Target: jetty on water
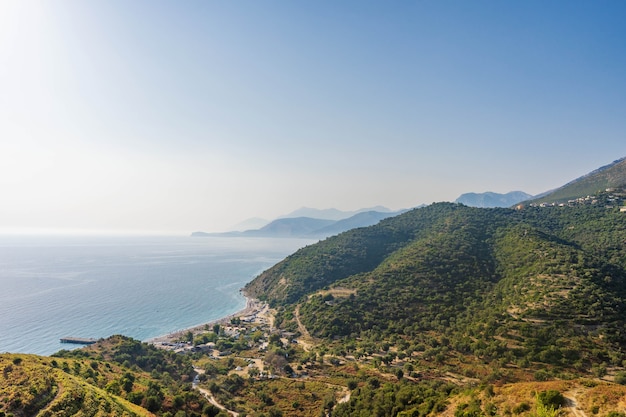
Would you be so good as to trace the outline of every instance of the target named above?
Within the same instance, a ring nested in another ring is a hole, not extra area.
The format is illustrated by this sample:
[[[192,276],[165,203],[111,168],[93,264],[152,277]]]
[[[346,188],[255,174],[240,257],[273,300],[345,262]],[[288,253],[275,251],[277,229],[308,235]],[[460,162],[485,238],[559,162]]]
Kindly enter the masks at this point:
[[[82,344],[86,345],[93,344],[97,342],[97,339],[89,338],[69,337],[65,337],[60,339],[60,342],[63,343]]]

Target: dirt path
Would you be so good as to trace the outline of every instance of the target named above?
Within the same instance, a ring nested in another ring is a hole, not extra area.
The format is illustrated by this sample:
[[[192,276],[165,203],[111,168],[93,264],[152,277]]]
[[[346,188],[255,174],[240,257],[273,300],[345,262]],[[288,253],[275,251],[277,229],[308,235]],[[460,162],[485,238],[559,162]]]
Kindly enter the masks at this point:
[[[337,402],[339,404],[343,403],[347,403],[350,399],[351,397],[351,393],[349,389],[346,388],[348,387],[344,387],[345,390],[342,396]]]
[[[192,387],[197,390],[213,405],[218,408],[227,412],[234,417],[238,417],[239,413],[228,409],[217,401],[213,395],[210,391],[203,388],[199,387],[198,383],[198,379],[197,375],[192,384]],[[194,369],[198,375],[205,373],[204,369],[198,368],[194,368]]]
[[[313,339],[308,331],[301,321],[300,318],[300,305],[298,304],[294,310],[294,314],[298,328],[298,329],[303,336],[298,339],[298,343],[302,346],[305,351],[309,352],[314,345]]]
[[[46,404],[45,408],[41,409],[38,413],[43,413],[48,410],[54,405],[57,400],[61,398],[64,392],[64,388],[63,384],[59,383],[57,385],[57,392],[55,396]]]
[[[578,396],[581,392],[578,390],[572,390],[564,393],[565,404],[563,410],[567,412],[571,415],[578,417],[587,417],[587,415],[584,411],[579,408],[578,401]]]

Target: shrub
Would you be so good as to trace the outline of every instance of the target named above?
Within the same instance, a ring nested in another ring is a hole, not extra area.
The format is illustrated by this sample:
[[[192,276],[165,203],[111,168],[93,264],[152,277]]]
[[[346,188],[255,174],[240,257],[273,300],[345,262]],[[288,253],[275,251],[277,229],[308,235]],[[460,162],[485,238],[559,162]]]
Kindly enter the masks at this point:
[[[626,385],[626,372],[622,371],[618,372],[617,372],[614,378],[614,382],[619,384],[622,385]]]
[[[513,411],[514,414],[520,414],[526,411],[529,411],[531,408],[530,404],[526,402],[522,402],[514,407],[512,411]]]
[[[552,407],[553,409],[557,409],[564,404],[564,397],[559,391],[555,390],[546,390],[548,391],[543,391],[537,394],[537,399],[538,403],[547,407]]]

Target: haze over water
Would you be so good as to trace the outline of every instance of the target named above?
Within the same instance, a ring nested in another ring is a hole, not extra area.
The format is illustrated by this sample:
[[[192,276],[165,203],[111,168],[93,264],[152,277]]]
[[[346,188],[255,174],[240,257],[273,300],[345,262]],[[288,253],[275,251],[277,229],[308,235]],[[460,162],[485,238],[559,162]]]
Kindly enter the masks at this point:
[[[244,307],[245,301],[239,290],[256,275],[312,241],[297,239],[154,237],[0,237],[0,351],[33,353],[46,355],[75,346],[60,343],[59,338],[67,336],[98,338],[121,334],[144,340],[203,323],[231,314]]]

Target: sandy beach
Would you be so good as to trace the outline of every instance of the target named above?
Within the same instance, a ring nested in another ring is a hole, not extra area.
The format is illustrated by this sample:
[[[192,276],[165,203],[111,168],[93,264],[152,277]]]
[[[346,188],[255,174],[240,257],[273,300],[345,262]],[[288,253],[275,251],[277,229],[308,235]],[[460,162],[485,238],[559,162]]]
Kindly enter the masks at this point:
[[[242,309],[234,313],[224,317],[195,326],[146,340],[145,342],[156,345],[169,344],[181,339],[186,334],[191,331],[194,335],[203,332],[208,328],[210,329],[215,324],[225,325],[230,323],[232,318],[241,317],[247,317],[256,316],[260,314],[267,314],[269,308],[268,304],[259,300],[243,294],[246,300],[246,306]]]

